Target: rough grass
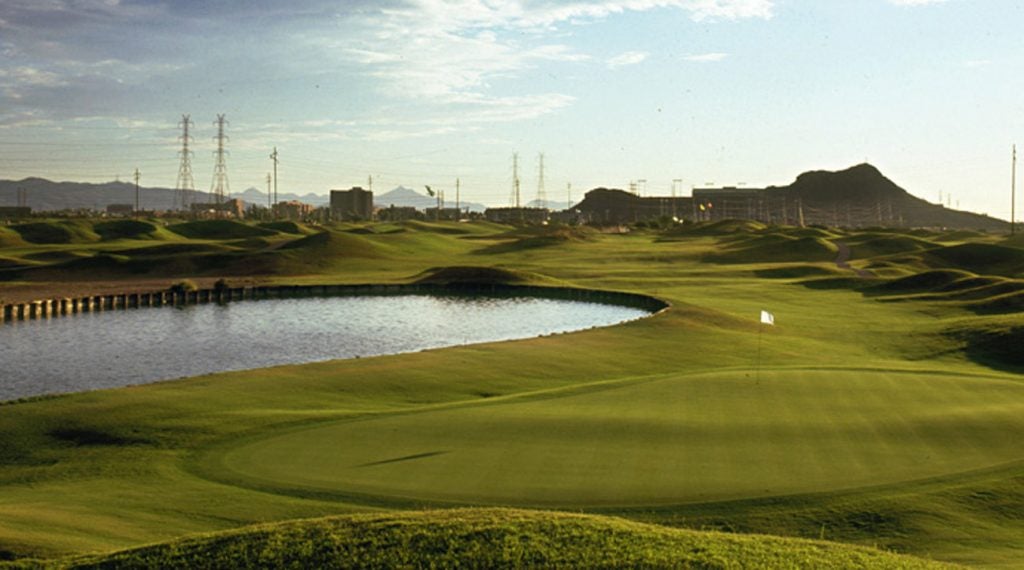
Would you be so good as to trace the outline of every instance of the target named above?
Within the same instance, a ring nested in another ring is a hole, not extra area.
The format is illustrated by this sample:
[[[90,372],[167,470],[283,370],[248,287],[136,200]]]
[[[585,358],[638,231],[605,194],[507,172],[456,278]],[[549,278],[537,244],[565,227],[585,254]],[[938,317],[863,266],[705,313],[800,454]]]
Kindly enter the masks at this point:
[[[63,225],[55,223],[40,222],[36,223],[28,223],[20,224],[10,227],[13,231],[17,232],[24,241],[36,244],[64,244],[72,242],[74,235],[68,228]]]
[[[8,248],[22,246],[26,244],[20,233],[8,227],[0,226],[0,248]]]
[[[829,261],[836,258],[837,246],[823,238],[811,237],[794,238],[783,234],[770,234],[753,237],[732,243],[727,249],[707,255],[705,259],[715,263],[748,263]]]
[[[500,235],[495,237],[509,240],[482,248],[476,253],[483,254],[502,254],[560,245],[569,242],[590,240],[596,233],[589,228],[552,225],[554,226],[538,226],[517,230]]]
[[[278,232],[299,235],[306,235],[314,232],[308,226],[290,221],[279,221],[275,222],[266,222],[258,224],[258,227]]]
[[[985,243],[967,243],[930,250],[924,253],[924,260],[934,267],[954,268],[978,273],[1000,275],[1010,277],[1020,276],[1024,271],[1024,250],[1017,248]]]
[[[93,230],[99,235],[101,239],[107,241],[121,239],[139,239],[152,238],[156,237],[158,230],[157,226],[149,222],[137,220],[114,220],[116,221],[101,222],[94,225]]]
[[[471,509],[371,515],[355,515],[280,523],[191,538],[111,554],[64,560],[54,566],[79,569],[98,568],[216,567],[231,568],[579,568],[762,568],[939,569],[953,566],[871,549],[816,541],[671,529],[609,517],[502,509]]]
[[[495,267],[471,266],[452,266],[432,268],[414,277],[414,283],[445,285],[517,285],[536,284],[550,282],[551,279],[538,274]]]
[[[222,240],[239,239],[252,237],[271,236],[278,233],[274,230],[231,220],[206,220],[200,221],[186,222],[169,226],[168,230],[184,237],[192,239],[213,239]]]

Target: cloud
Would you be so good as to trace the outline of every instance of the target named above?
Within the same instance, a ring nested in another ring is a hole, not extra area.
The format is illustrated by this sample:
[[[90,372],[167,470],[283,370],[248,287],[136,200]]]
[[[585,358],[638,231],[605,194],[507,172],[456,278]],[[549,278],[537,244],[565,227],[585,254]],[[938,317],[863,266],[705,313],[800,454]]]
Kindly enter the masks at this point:
[[[921,6],[926,5],[937,4],[945,2],[947,0],[887,0],[892,4],[899,6]]]
[[[410,0],[404,4],[345,13],[346,37],[322,37],[310,40],[385,85],[385,92],[392,97],[414,100],[419,104],[460,105],[485,112],[484,116],[536,116],[536,111],[525,112],[511,111],[516,104],[533,105],[539,100],[558,104],[542,106],[543,112],[552,112],[565,106],[572,98],[563,94],[525,94],[515,97],[495,95],[497,82],[519,78],[542,65],[585,61],[591,57],[551,38],[562,37],[551,33],[561,26],[577,26],[623,13],[667,9],[683,10],[694,20],[729,20],[773,17],[774,0],[608,0],[594,1],[512,0],[501,2],[482,0]],[[610,70],[637,64],[649,57],[646,52],[630,51],[614,57],[606,62]]]
[[[713,52],[711,53],[697,54],[685,56],[683,59],[691,62],[700,62],[704,63],[709,62],[716,62],[721,61],[728,57],[729,53]]]
[[[616,69],[621,67],[639,64],[648,58],[649,54],[645,52],[631,51],[627,51],[608,60],[607,64],[610,69]]]
[[[980,59],[978,60],[968,60],[963,62],[963,66],[969,68],[980,68],[990,66],[993,62],[987,59]]]

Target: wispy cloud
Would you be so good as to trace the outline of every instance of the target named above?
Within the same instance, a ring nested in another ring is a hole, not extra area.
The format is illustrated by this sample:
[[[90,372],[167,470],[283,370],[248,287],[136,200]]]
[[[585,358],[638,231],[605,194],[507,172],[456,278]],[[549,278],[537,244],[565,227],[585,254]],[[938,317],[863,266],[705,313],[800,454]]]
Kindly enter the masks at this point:
[[[628,51],[609,59],[607,63],[608,67],[612,69],[638,64],[642,62],[648,58],[649,54],[645,52],[633,51]]]
[[[691,62],[700,62],[704,63],[721,61],[727,58],[729,54],[720,52],[713,52],[711,53],[697,54],[685,56],[683,59]]]
[[[694,20],[731,20],[749,18],[772,18],[774,0],[617,0],[562,2],[547,0],[492,2],[484,0],[411,0],[408,4],[363,12],[348,21],[357,31],[344,38],[313,40],[346,61],[360,67],[366,75],[382,82],[388,96],[417,100],[419,104],[464,105],[471,115],[501,121],[553,112],[569,104],[573,97],[557,93],[535,93],[512,97],[496,94],[495,83],[520,76],[543,65],[554,63],[570,63],[588,60],[590,56],[558,41],[560,35],[550,33],[561,26],[577,26],[623,13],[665,9],[683,10]],[[641,63],[649,56],[644,51],[628,51],[606,61],[610,70]],[[516,105],[529,105],[531,110],[517,109]]]

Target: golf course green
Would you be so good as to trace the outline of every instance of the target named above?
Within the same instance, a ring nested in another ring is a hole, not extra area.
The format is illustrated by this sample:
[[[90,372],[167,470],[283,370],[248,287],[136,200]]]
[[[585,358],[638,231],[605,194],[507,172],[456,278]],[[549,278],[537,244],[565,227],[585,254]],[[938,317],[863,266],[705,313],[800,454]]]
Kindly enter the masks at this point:
[[[588,513],[587,524],[622,525],[647,537],[686,528],[715,543],[694,567],[860,566],[861,549],[830,561],[806,555],[808,539],[851,548],[869,547],[944,562],[982,567],[1019,567],[1024,557],[1024,362],[1021,358],[1024,244],[993,234],[886,229],[850,230],[721,223],[632,228],[629,232],[570,227],[515,228],[487,223],[392,223],[277,228],[228,223],[163,228],[141,236],[82,226],[55,243],[36,243],[49,228],[34,224],[0,250],[0,297],[11,299],[42,291],[168,287],[185,279],[246,284],[390,283],[523,284],[631,292],[663,299],[671,307],[646,319],[573,333],[396,355],[225,373],[111,390],[34,398],[0,404],[0,564],[71,566],[114,559],[185,564],[172,556],[194,550],[211,559],[253,562],[256,542],[283,557],[294,519],[342,516],[307,523],[348,546],[390,543],[398,565],[451,559],[406,557],[457,550],[479,565],[519,564],[507,537],[565,537],[563,554],[579,533],[527,532],[515,506],[558,526],[567,511]],[[608,563],[667,565],[687,559],[690,546],[629,541],[640,549],[607,543]],[[465,516],[464,507],[485,507],[454,534],[440,535]],[[733,551],[721,537],[739,536],[757,546]],[[874,567],[925,567],[929,564],[885,559]],[[374,537],[349,531],[374,516]],[[762,309],[775,314],[774,326],[758,321]],[[440,551],[419,542],[445,538]],[[532,563],[568,564],[555,555]]]
[[[842,369],[774,369],[761,374],[743,369],[692,375],[673,374],[585,385],[475,403],[328,423],[234,446],[206,460],[218,461],[229,482],[253,482],[257,487],[285,493],[313,490],[350,500],[365,495],[394,500],[573,508],[665,505],[807,493],[884,485],[995,466],[1022,458],[1019,440],[1013,435],[1024,433],[1024,385],[1006,379],[930,372]]]

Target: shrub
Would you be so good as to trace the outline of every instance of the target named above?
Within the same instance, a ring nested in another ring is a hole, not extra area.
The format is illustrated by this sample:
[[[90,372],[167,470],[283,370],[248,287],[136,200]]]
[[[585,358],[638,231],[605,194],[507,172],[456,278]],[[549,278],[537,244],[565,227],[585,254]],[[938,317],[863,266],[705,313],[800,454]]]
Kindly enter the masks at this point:
[[[187,279],[180,282],[173,284],[169,287],[169,291],[173,293],[180,294],[187,292],[194,291],[198,289],[197,285],[192,281]]]

